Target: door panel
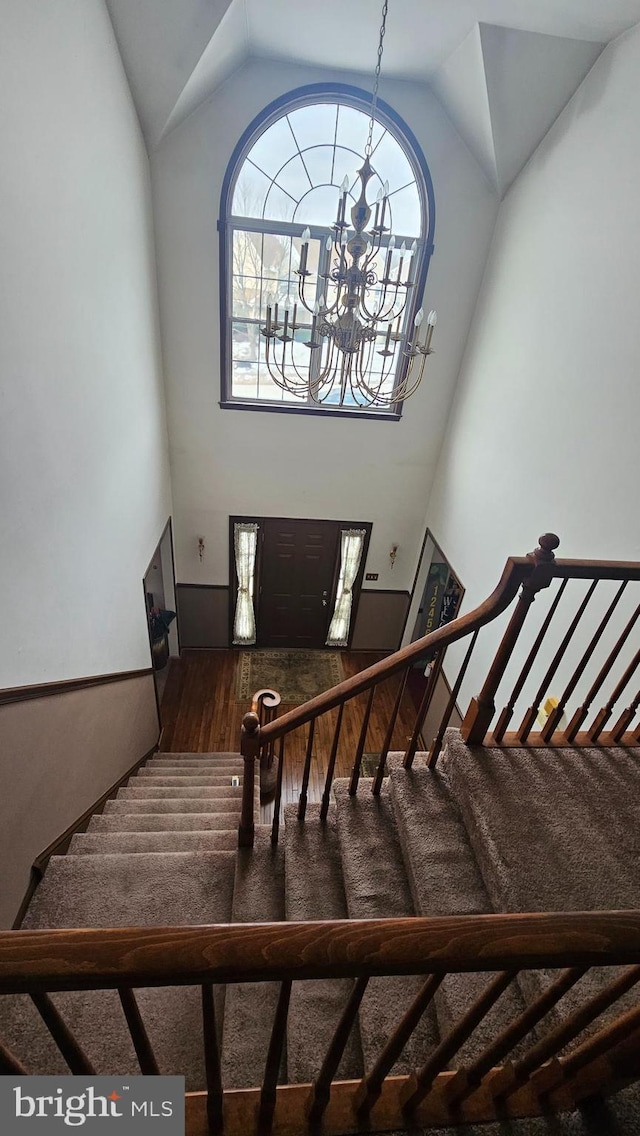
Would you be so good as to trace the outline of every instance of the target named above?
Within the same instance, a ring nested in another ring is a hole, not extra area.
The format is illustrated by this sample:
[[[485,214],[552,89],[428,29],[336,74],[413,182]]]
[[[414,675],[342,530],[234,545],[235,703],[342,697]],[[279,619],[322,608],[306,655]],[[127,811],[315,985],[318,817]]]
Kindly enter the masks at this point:
[[[293,647],[316,648],[324,646],[330,617],[339,547],[340,524],[336,522],[265,519],[262,523],[260,590],[258,609],[258,644],[264,647]]]

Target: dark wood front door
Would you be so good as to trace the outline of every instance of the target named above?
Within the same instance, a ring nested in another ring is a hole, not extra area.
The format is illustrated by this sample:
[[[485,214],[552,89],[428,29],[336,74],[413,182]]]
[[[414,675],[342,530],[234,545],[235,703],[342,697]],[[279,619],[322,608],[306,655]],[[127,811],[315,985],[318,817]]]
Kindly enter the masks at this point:
[[[257,632],[259,646],[271,648],[284,647],[319,648],[325,645],[332,608],[339,551],[340,523],[329,521],[265,519],[261,524],[262,531]]]

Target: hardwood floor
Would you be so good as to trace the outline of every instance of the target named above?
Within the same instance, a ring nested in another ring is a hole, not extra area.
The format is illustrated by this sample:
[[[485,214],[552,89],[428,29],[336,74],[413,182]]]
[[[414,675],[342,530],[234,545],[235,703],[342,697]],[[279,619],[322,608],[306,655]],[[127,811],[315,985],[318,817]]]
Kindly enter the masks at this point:
[[[160,749],[167,752],[239,752],[241,718],[250,708],[250,701],[235,701],[236,666],[240,651],[187,651],[178,660],[173,660],[162,702],[163,731]],[[351,700],[345,707],[336,764],[335,777],[346,777],[350,775],[368,695],[364,694]],[[334,709],[316,722],[308,801],[320,801],[338,712]],[[371,754],[380,751],[397,692],[399,678],[393,677],[376,690],[364,751]],[[283,804],[298,800],[308,735],[308,726],[287,736],[283,777]],[[415,708],[409,695],[404,696],[390,748],[400,750],[406,748],[415,720]],[[375,652],[343,652],[345,678],[365,669],[385,655]],[[274,806],[269,803],[261,811],[261,823],[270,823]],[[279,709],[281,715],[293,706],[283,703]]]

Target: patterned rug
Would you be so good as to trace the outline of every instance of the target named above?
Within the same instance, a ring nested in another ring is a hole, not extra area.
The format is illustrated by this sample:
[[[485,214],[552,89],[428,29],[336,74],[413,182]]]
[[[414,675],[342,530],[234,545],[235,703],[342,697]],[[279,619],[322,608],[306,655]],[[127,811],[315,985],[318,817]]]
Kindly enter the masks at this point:
[[[361,776],[375,778],[377,772],[380,756],[379,752],[375,753],[371,752],[367,753],[362,753],[361,768]],[[389,773],[388,767],[385,761],[384,776],[387,777]]]
[[[294,649],[290,650],[259,650],[242,652],[239,658],[237,668],[236,700],[240,702],[250,700],[255,692],[263,688],[270,688],[279,692],[283,703],[300,704],[342,681],[344,677],[342,658],[339,652]]]

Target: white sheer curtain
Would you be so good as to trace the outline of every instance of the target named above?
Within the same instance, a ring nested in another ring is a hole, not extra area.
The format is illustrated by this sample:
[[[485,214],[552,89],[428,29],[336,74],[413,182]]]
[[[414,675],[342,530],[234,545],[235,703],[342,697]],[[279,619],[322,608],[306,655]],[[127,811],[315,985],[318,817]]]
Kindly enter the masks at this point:
[[[234,523],[234,547],[235,561],[238,584],[237,599],[233,632],[233,645],[250,645],[256,643],[256,627],[254,607],[254,582],[257,547],[258,523]]]
[[[366,530],[350,529],[341,531],[341,558],[340,571],[336,595],[336,602],[326,642],[326,646],[347,646],[352,609],[353,597],[352,592],[358,573],[361,561]]]

